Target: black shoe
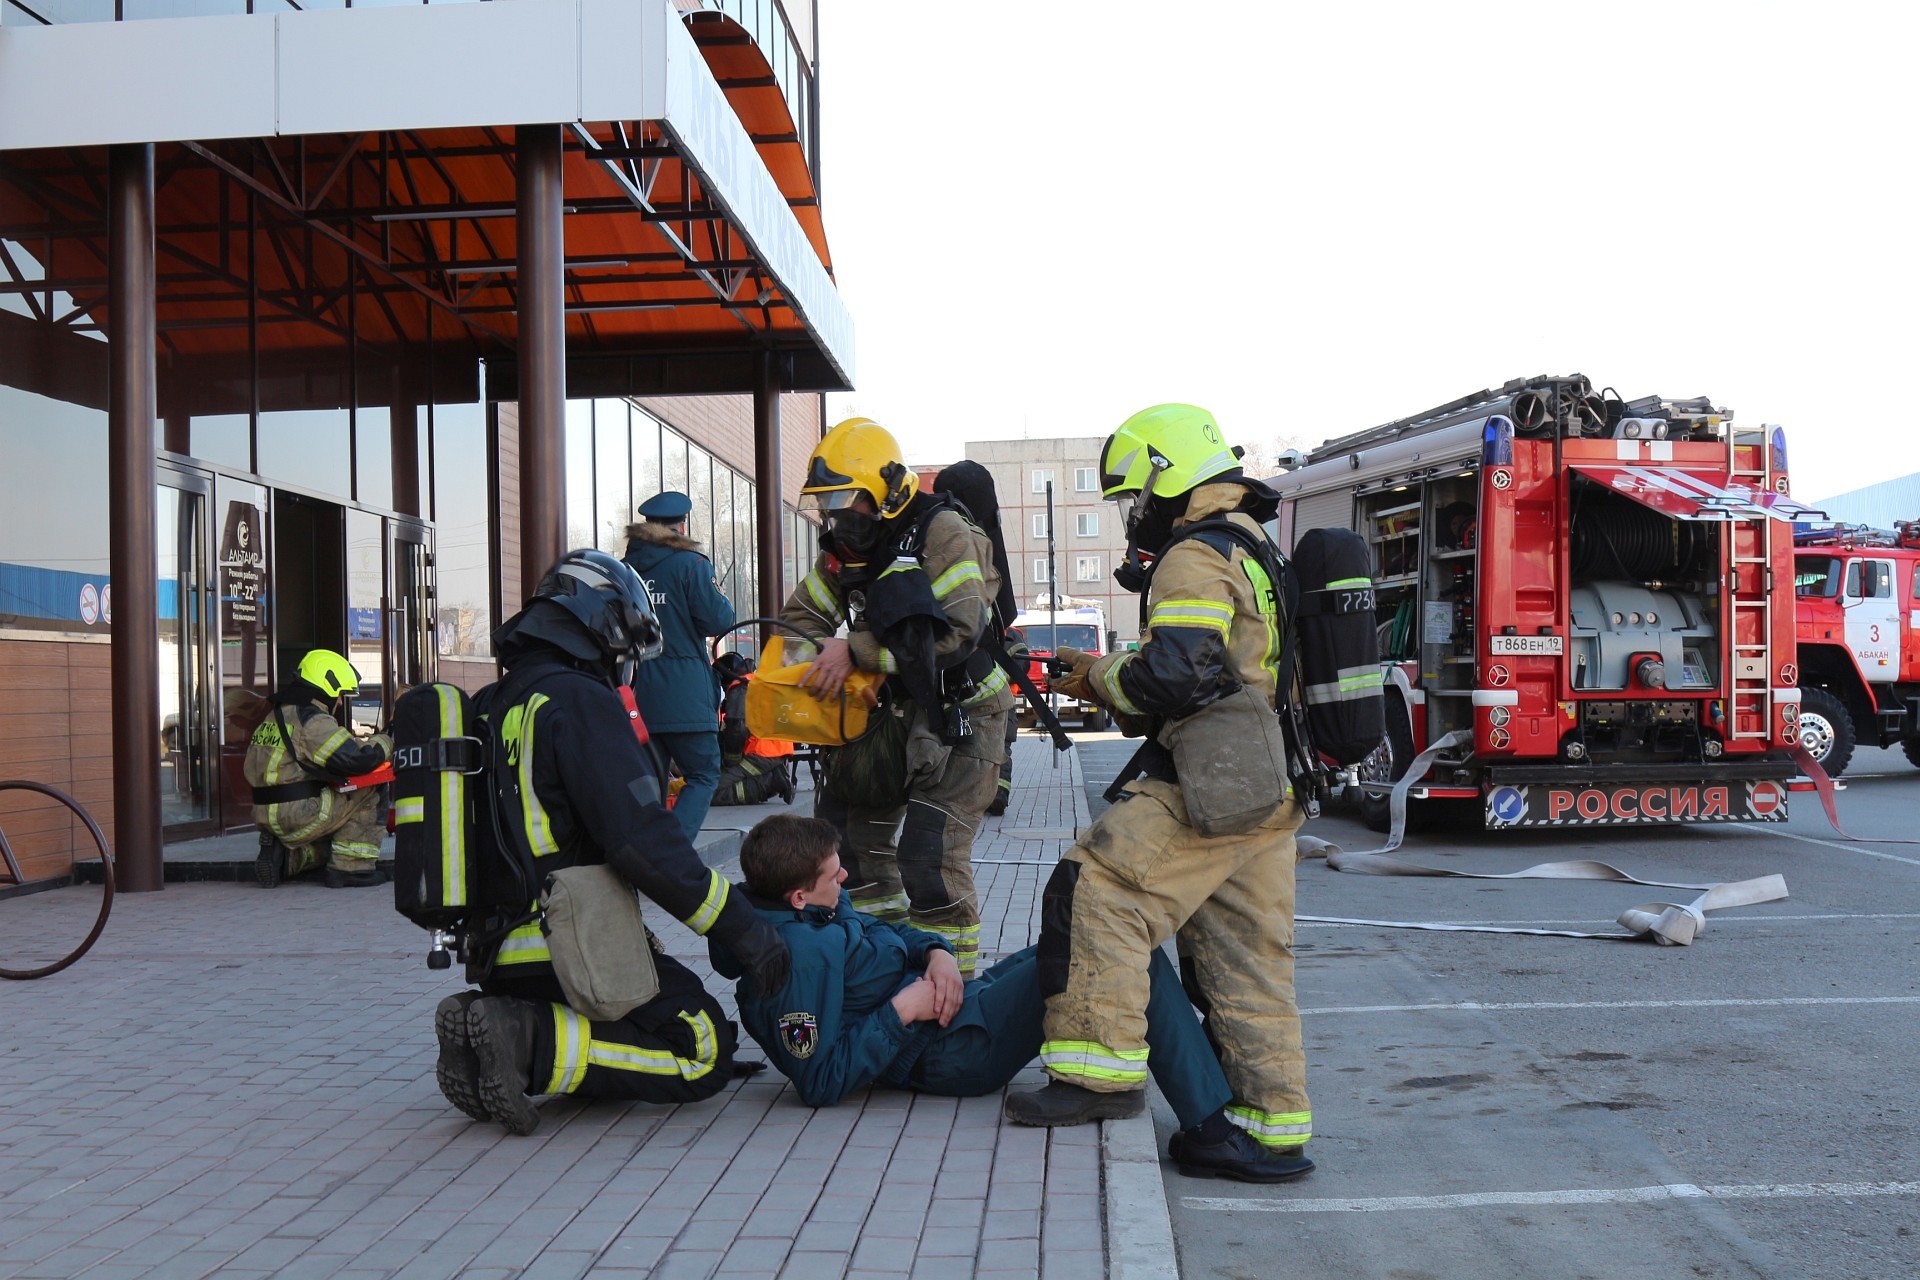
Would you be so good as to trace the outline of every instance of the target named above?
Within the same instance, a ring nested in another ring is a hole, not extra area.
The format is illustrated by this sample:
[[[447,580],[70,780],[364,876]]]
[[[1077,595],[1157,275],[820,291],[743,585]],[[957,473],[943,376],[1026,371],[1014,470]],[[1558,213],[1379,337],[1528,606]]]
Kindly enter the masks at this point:
[[[332,867],[327,868],[324,875],[325,884],[329,889],[374,887],[388,883],[390,877],[386,871],[377,867],[370,870],[351,872]]]
[[[480,1096],[490,1116],[516,1135],[532,1134],[539,1125],[539,1111],[528,1094],[534,1040],[542,1006],[529,1001],[483,996],[467,1005],[467,1039],[477,1060],[477,1080]]]
[[[777,766],[775,776],[777,788],[776,792],[784,804],[791,805],[795,797],[795,788],[792,780],[784,766]]]
[[[1225,1140],[1215,1144],[1201,1144],[1184,1131],[1175,1132],[1169,1143],[1169,1155],[1184,1175],[1200,1178],[1223,1178],[1252,1183],[1270,1183],[1288,1180],[1304,1175],[1314,1168],[1314,1162],[1303,1155],[1303,1148],[1267,1148],[1244,1130],[1236,1127]]]
[[[1073,1126],[1103,1119],[1125,1119],[1141,1114],[1145,1105],[1145,1088],[1120,1092],[1097,1092],[1058,1080],[1051,1080],[1043,1089],[1007,1095],[1003,1111],[1008,1119],[1018,1124],[1041,1127]]]
[[[286,849],[270,832],[262,831],[259,838],[260,846],[255,865],[255,882],[260,888],[269,889],[276,887],[282,882],[286,868]]]
[[[1009,797],[1005,790],[1000,790],[986,810],[986,814],[990,816],[1003,816],[1007,810]]]
[[[468,1006],[481,997],[479,991],[467,990],[443,999],[436,1009],[435,1028],[440,1050],[436,1068],[436,1077],[442,1094],[463,1113],[475,1120],[485,1121],[493,1118],[485,1105],[480,1088],[480,1066],[469,1037],[468,1026]]]

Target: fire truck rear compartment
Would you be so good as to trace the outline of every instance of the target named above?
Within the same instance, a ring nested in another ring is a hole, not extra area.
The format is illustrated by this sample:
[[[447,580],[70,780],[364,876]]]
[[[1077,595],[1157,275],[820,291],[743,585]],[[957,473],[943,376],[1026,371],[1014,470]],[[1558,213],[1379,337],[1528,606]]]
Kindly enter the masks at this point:
[[[1570,496],[1570,559],[1568,681],[1575,693],[1619,692],[1629,697],[1575,700],[1577,720],[1567,739],[1587,758],[1701,757],[1706,741],[1701,732],[1701,706],[1720,689],[1718,563],[1721,524],[1677,520],[1576,476]],[[1682,696],[1662,700],[1661,691]]]

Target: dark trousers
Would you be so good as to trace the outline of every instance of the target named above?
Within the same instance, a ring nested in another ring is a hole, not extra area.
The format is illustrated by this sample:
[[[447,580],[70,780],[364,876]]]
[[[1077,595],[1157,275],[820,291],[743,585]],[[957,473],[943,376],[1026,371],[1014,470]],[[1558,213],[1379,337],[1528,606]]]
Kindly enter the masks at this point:
[[[977,1096],[998,1091],[1038,1055],[1043,1038],[1045,1000],[1041,993],[1034,947],[1010,955],[966,985],[965,1003],[950,1025],[929,1042],[909,1074],[912,1088],[946,1096]],[[1163,954],[1155,950],[1150,966],[1150,997],[1147,1011],[1150,1070],[1184,1127],[1192,1127],[1225,1106],[1232,1096],[1223,1072],[1174,969]]]
[[[549,975],[489,979],[480,985],[485,995],[516,997],[544,1007],[534,1041],[528,1093],[639,1100],[662,1104],[698,1101],[717,1094],[730,1080],[736,1037],[735,1026],[693,973],[669,955],[656,953],[654,959],[662,990],[656,998],[614,1021],[589,1020],[567,1008],[558,982]]]
[[[673,813],[690,842],[696,837],[710,809],[720,776],[722,763],[718,733],[717,729],[710,731],[666,733],[654,733],[653,740],[683,774],[685,784],[674,803]]]

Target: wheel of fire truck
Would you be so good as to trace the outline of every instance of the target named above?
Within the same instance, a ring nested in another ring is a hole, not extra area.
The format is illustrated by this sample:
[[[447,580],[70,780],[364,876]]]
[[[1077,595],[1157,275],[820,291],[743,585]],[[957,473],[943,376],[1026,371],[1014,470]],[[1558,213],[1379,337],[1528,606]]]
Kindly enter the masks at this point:
[[[1104,710],[1096,708],[1087,711],[1082,718],[1081,726],[1084,732],[1102,732],[1109,728],[1111,723],[1110,717]]]
[[[1824,689],[1808,687],[1802,690],[1799,726],[1801,744],[1830,777],[1839,777],[1848,765],[1855,750],[1856,736],[1852,718],[1844,702]],[[1908,744],[1909,758],[1913,757],[1914,747]]]
[[[1904,753],[1911,764],[1920,767],[1920,738],[1908,738],[1902,744]]]
[[[1386,736],[1382,749],[1360,766],[1364,776],[1383,781],[1398,781],[1404,774],[1414,754],[1409,716],[1404,702],[1390,694],[1386,700],[1385,712]],[[1359,815],[1369,830],[1384,833],[1391,829],[1390,797],[1385,791],[1361,793]],[[1407,806],[1407,825],[1409,830],[1415,829],[1423,815],[1424,804],[1410,799]]]

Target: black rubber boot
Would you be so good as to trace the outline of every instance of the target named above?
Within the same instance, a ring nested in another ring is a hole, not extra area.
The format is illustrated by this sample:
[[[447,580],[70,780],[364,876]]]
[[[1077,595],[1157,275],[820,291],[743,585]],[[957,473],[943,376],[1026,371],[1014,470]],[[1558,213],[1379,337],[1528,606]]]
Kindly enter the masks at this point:
[[[332,867],[327,868],[324,874],[324,880],[327,887],[336,889],[343,888],[352,888],[375,887],[389,882],[389,874],[376,866],[371,870],[349,872]]]
[[[467,1005],[467,1037],[477,1061],[479,1094],[491,1117],[512,1133],[525,1136],[534,1132],[539,1125],[539,1112],[529,1094],[532,1055],[537,1026],[545,1008],[528,1000],[482,996]]]
[[[479,991],[467,990],[443,999],[436,1009],[435,1028],[440,1050],[436,1068],[436,1077],[443,1096],[463,1113],[475,1120],[485,1121],[493,1118],[481,1097],[479,1061],[470,1041],[468,1027],[468,1006],[481,997]]]
[[[256,858],[255,869],[256,884],[263,889],[275,888],[282,882],[286,869],[286,849],[273,833],[263,830],[259,834],[259,851]]]
[[[1010,793],[1004,787],[996,791],[995,797],[985,811],[988,816],[1003,816],[1007,810]]]
[[[1304,1175],[1315,1167],[1314,1162],[1303,1155],[1303,1148],[1267,1148],[1244,1130],[1235,1127],[1224,1141],[1204,1145],[1185,1131],[1176,1132],[1170,1140],[1169,1155],[1184,1175],[1199,1178],[1223,1178],[1252,1183],[1270,1183],[1288,1180]]]
[[[1008,1095],[1003,1106],[1007,1119],[1019,1124],[1040,1127],[1075,1126],[1096,1120],[1129,1118],[1141,1114],[1145,1104],[1145,1088],[1116,1092],[1097,1092],[1058,1080],[1051,1080],[1043,1089]]]

